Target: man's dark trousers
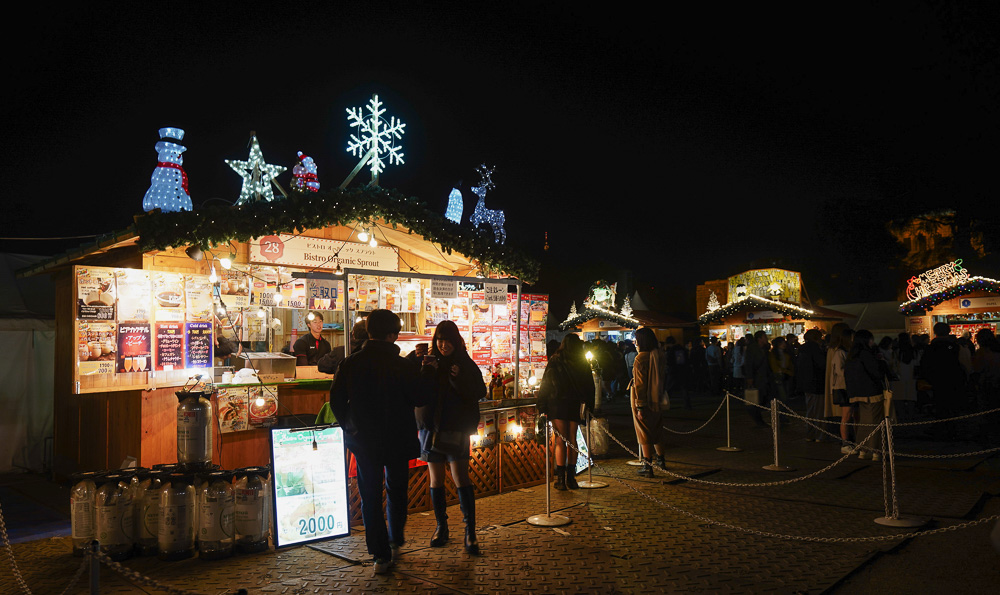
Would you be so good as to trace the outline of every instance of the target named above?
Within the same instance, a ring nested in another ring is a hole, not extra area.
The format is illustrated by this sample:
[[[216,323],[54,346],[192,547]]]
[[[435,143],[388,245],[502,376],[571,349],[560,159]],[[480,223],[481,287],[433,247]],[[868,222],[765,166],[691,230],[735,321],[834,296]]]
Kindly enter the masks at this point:
[[[407,519],[409,462],[404,458],[382,462],[373,456],[356,453],[358,483],[368,552],[376,558],[387,560],[391,558],[390,542],[402,546],[404,527]],[[382,510],[383,477],[387,498],[388,530]]]

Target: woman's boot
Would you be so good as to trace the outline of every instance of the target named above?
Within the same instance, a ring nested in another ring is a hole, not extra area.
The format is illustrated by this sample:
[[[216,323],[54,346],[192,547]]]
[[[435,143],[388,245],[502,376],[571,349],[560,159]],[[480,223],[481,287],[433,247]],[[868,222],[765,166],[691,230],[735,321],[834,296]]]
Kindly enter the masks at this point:
[[[566,477],[566,466],[556,465],[554,473],[554,481],[553,485],[554,489],[561,491],[567,490]]]
[[[449,533],[447,521],[448,517],[446,513],[446,490],[444,487],[436,488],[431,487],[430,494],[435,516],[437,522],[437,526],[430,542],[430,547],[442,547],[449,541]]]
[[[575,464],[568,464],[565,468],[565,484],[568,489],[573,490],[580,489],[576,478],[576,468]]]
[[[641,458],[641,466],[637,473],[641,476],[650,478],[654,477],[653,471],[652,467],[648,458]]]
[[[476,533],[476,517],[474,487],[471,485],[458,487],[458,493],[461,510],[462,510],[465,524],[465,536],[464,545],[466,552],[473,555],[477,555],[480,553]]]

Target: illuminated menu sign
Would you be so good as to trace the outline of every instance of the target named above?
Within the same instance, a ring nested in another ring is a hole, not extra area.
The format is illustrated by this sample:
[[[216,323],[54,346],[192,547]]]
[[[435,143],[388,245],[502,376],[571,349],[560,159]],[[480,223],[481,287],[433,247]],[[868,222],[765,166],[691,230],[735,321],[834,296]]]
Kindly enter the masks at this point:
[[[343,430],[338,427],[319,426],[315,428],[286,429],[271,428],[271,462],[273,473],[274,523],[275,546],[281,547],[347,535],[350,531],[346,462]]]

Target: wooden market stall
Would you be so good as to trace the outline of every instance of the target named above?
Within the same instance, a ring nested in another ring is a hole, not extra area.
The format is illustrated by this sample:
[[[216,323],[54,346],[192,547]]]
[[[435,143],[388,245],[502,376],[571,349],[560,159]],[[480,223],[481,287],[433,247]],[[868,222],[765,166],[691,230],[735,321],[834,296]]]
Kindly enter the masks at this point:
[[[583,303],[583,308],[579,312],[574,301],[566,319],[558,325],[559,330],[575,332],[585,341],[599,339],[616,343],[622,340],[633,338],[634,331],[640,326],[640,321],[634,317],[628,296],[624,298],[622,306],[618,308],[616,302],[617,283],[612,284],[600,279],[592,285]]]
[[[953,335],[960,336],[968,331],[974,341],[977,332],[984,327],[996,333],[1000,324],[1000,281],[980,276],[970,276],[960,259],[913,277],[909,281],[906,291],[907,301],[899,305],[899,311],[905,318],[905,329],[911,334],[932,334],[934,323],[945,322],[949,324]]]
[[[117,468],[131,456],[142,466],[176,462],[176,391],[196,374],[214,382],[213,463],[227,469],[268,463],[268,425],[310,425],[329,394],[330,377],[286,354],[312,311],[323,316],[323,336],[334,349],[343,349],[355,318],[379,306],[399,312],[404,325],[400,343],[403,353],[430,339],[436,321],[465,315],[471,345],[481,339],[486,350],[473,355],[488,374],[499,363],[520,372],[524,382],[533,367],[544,368],[544,336],[547,296],[523,295],[521,285],[537,275],[538,263],[391,191],[373,187],[291,195],[283,200],[139,216],[131,228],[18,272],[20,276],[51,274],[56,292],[56,324],[54,466],[59,478],[75,471]],[[487,494],[544,481],[543,449],[533,441],[534,415],[532,393],[516,390],[527,383],[513,382],[511,390],[482,405],[484,431],[472,438],[472,477],[478,493]],[[411,510],[428,509],[426,467],[411,469]],[[213,357],[217,333],[232,339],[243,349],[225,362]],[[460,295],[453,301],[432,297],[431,280],[452,280]],[[252,383],[241,383],[225,374],[253,365]],[[489,305],[483,295],[488,287],[502,287],[502,305]],[[489,319],[489,334],[475,335],[477,316]],[[352,515],[359,520],[356,484],[351,480]],[[254,396],[267,398],[268,411],[253,411]]]
[[[846,314],[826,308],[809,304],[804,300],[801,273],[779,269],[755,269],[732,276],[727,279],[710,281],[699,286],[697,291],[698,309],[704,313],[699,316],[699,322],[710,337],[716,337],[723,342],[736,341],[745,336],[751,336],[759,330],[765,330],[770,338],[792,334],[802,337],[806,330],[815,328],[827,333],[834,324],[848,318]],[[719,299],[720,293],[726,296],[726,303],[721,303]]]

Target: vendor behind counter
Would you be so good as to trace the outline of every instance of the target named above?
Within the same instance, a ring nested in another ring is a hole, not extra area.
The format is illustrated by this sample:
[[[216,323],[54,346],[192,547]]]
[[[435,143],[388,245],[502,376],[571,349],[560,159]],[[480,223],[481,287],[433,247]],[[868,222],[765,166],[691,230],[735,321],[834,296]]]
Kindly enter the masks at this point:
[[[331,352],[331,347],[328,341],[321,337],[324,321],[321,313],[313,311],[309,313],[307,325],[310,333],[298,339],[292,347],[292,353],[297,359],[296,364],[300,366],[306,365],[315,366],[323,356]]]

